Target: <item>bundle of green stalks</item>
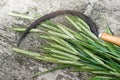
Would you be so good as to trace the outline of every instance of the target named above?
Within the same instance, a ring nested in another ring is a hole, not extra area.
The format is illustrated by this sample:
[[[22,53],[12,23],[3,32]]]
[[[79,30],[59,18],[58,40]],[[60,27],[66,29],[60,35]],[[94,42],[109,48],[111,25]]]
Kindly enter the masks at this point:
[[[90,80],[120,80],[120,47],[117,46],[107,42],[103,41],[94,35],[90,30],[88,25],[81,19],[77,17],[70,15],[66,15],[65,18],[72,26],[73,28],[66,27],[65,25],[59,23],[55,23],[51,21],[47,21],[43,23],[40,25],[39,26],[41,30],[37,29],[34,29],[30,31],[33,32],[37,32],[38,36],[36,37],[39,37],[46,41],[45,45],[42,48],[43,53],[42,55],[38,53],[32,52],[17,48],[13,48],[14,51],[31,57],[35,59],[55,63],[62,65],[52,69],[51,70],[36,74],[34,76],[38,75],[52,71],[65,68],[72,68],[74,72],[75,71],[82,72],[87,72],[96,77]],[[33,18],[23,15],[17,14],[13,14],[13,13],[9,15],[25,18],[28,19],[33,19]],[[109,27],[106,27],[105,29],[108,33],[112,34],[112,33]],[[20,28],[14,28],[14,30],[19,31],[23,31],[26,29]]]

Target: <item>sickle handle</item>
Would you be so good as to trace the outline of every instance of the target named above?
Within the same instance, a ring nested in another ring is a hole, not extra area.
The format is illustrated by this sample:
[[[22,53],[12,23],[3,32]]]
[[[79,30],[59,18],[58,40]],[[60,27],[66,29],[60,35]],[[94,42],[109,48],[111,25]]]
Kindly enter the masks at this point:
[[[102,33],[98,36],[103,40],[117,45],[120,46],[120,37],[111,35],[105,32]]]

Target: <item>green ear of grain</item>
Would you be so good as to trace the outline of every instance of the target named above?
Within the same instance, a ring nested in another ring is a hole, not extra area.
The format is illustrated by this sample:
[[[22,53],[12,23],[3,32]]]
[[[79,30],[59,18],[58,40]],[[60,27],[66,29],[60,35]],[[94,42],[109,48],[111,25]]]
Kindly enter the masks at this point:
[[[21,32],[23,32],[27,29],[23,28],[13,28],[14,31]],[[30,32],[32,32],[37,33],[41,31],[38,29],[31,29]]]
[[[37,53],[24,50],[17,48],[13,48],[13,51],[23,54],[29,56],[36,57],[40,57],[41,55]]]
[[[8,13],[8,15],[16,17],[19,17],[25,19],[33,20],[34,18],[23,14],[15,13]]]
[[[34,77],[46,74],[47,73],[55,71],[61,69],[68,68],[72,66],[70,65],[64,65],[60,66],[53,68],[52,69],[41,72],[39,72],[33,75],[32,77]]]

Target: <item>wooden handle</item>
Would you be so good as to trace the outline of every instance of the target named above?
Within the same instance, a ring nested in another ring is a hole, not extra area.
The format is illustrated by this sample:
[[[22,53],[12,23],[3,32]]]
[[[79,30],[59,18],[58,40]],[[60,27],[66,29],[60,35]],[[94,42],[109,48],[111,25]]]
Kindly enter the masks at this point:
[[[105,32],[102,33],[98,36],[103,40],[117,45],[120,46],[120,37],[111,35]]]

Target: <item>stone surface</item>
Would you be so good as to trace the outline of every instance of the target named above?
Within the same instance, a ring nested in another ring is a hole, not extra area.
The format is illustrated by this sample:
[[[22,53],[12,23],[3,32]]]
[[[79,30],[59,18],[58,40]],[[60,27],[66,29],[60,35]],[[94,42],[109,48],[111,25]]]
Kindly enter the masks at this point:
[[[120,0],[63,0],[65,1],[61,0],[0,0],[0,80],[86,80],[87,75],[84,73],[75,73],[71,72],[68,70],[60,70],[53,72],[34,78],[31,77],[33,74],[39,71],[43,71],[51,68],[55,64],[52,64],[40,61],[39,62],[30,58],[20,55],[17,54],[12,51],[12,47],[14,47],[20,35],[16,32],[12,30],[13,27],[17,25],[22,26],[28,26],[32,21],[25,20],[7,15],[7,13],[14,12],[24,13],[25,14],[35,12],[41,14],[39,15],[43,15],[49,12],[64,9],[76,10],[84,12],[84,13],[92,18],[96,23],[98,27],[100,32],[103,28],[104,23],[101,17],[103,14],[108,24],[111,28],[113,32],[117,35],[119,35],[120,33],[120,14]],[[31,35],[29,35],[25,40],[21,46],[25,49],[29,49],[35,51],[41,44],[42,46],[42,42],[43,41],[39,40]]]

